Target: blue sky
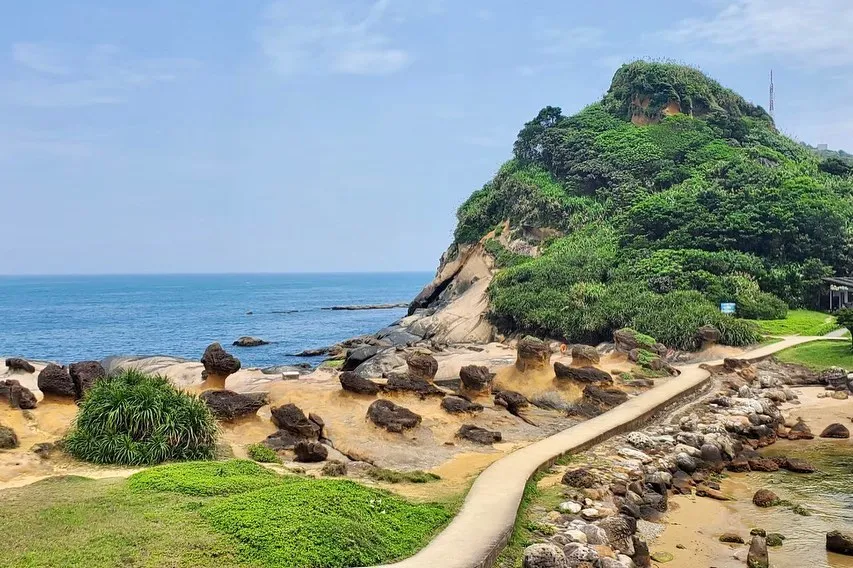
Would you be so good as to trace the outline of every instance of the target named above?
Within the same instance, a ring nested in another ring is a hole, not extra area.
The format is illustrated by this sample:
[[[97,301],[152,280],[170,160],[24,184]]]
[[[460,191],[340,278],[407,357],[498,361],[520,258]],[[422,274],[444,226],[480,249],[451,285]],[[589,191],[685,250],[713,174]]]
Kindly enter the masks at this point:
[[[669,8],[626,1],[392,0],[339,1],[323,0],[157,0],[138,2],[32,0],[7,4],[0,28],[0,273],[78,273],[432,270],[450,240],[457,206],[509,157],[515,133],[544,105],[558,105],[570,114],[602,96],[620,62],[648,56],[692,63],[751,100],[766,106],[769,68],[775,69],[778,127],[795,138],[853,151],[853,2],[843,0],[682,0]]]

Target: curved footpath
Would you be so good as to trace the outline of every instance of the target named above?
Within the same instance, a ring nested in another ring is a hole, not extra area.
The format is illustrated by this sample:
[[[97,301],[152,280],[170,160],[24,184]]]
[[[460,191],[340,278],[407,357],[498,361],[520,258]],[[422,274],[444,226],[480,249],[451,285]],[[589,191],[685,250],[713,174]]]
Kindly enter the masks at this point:
[[[412,557],[384,567],[406,568],[490,568],[511,535],[526,483],[537,471],[549,467],[561,456],[586,449],[614,435],[635,429],[651,416],[673,401],[702,387],[710,379],[710,374],[699,365],[722,365],[722,359],[677,367],[682,372],[678,377],[640,395],[597,417],[585,421],[517,451],[495,462],[481,473],[469,491],[460,511],[449,525],[423,549]],[[810,341],[832,338],[800,336],[787,338],[780,342],[762,347],[742,354],[740,359],[759,359],[789,347]]]

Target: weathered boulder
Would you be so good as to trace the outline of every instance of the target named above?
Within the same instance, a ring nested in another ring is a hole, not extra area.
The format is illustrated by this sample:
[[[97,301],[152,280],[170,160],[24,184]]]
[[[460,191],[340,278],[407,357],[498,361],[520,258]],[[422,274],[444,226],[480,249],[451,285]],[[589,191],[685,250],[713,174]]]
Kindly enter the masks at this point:
[[[384,428],[388,431],[394,433],[400,433],[404,430],[413,428],[421,423],[422,417],[406,408],[395,404],[390,401],[382,399],[373,402],[368,409],[367,414],[368,418],[376,425]]]
[[[752,539],[747,557],[747,568],[770,568],[768,551],[765,538],[757,535],[754,535]]]
[[[527,547],[524,551],[522,561],[522,568],[571,568],[565,554],[561,548],[553,544],[547,543],[538,543]]]
[[[7,426],[0,424],[0,449],[12,449],[18,447],[19,443],[18,438],[13,429]]]
[[[346,463],[336,460],[328,460],[322,468],[321,473],[322,475],[330,477],[342,477],[346,476],[348,471]]]
[[[584,468],[578,468],[566,471],[561,481],[564,484],[570,487],[577,488],[593,488],[598,482],[596,475],[591,470]]]
[[[44,442],[35,444],[31,447],[31,451],[35,454],[42,459],[49,459],[54,449],[56,449],[56,444],[49,442]]]
[[[377,354],[357,366],[354,371],[359,377],[366,378],[385,377],[390,372],[397,370],[407,364],[403,357],[403,353],[395,348],[391,347],[389,348],[381,349]]]
[[[841,531],[834,530],[826,534],[826,550],[835,553],[844,555],[853,556],[853,534],[839,532]]]
[[[91,388],[98,379],[106,377],[106,372],[102,365],[97,361],[83,361],[69,365],[69,371],[75,390],[75,396],[80,399],[86,391]]]
[[[599,388],[593,385],[589,385],[584,388],[582,398],[570,408],[570,413],[580,416],[589,417],[594,417],[628,400],[628,394],[618,389],[605,389]]]
[[[612,376],[606,372],[591,366],[579,367],[568,366],[558,362],[554,362],[554,369],[557,379],[570,380],[586,384],[611,385],[613,382]]]
[[[440,407],[447,412],[452,414],[469,413],[481,412],[484,408],[481,404],[474,403],[464,398],[454,396],[450,396],[443,399]]]
[[[316,440],[319,438],[322,429],[315,423],[309,420],[301,409],[292,403],[289,403],[279,407],[275,407],[271,409],[271,417],[274,424],[279,428],[301,439]]]
[[[380,385],[368,379],[361,377],[354,372],[350,371],[346,371],[340,374],[339,379],[343,390],[358,394],[371,395],[375,395],[379,393],[381,389]]]
[[[707,343],[716,343],[721,339],[722,335],[719,329],[712,325],[702,325],[697,331],[697,335],[702,342]]]
[[[17,372],[34,373],[36,369],[29,362],[24,359],[20,358],[8,358],[5,360],[5,364],[8,369],[13,372]]]
[[[839,423],[833,423],[828,426],[821,432],[820,436],[821,438],[842,439],[846,439],[850,437],[850,433],[847,427]]]
[[[513,391],[501,391],[496,393],[494,398],[495,404],[505,407],[512,414],[517,415],[520,409],[525,408],[529,406],[529,401],[523,394]]]
[[[37,400],[34,394],[28,389],[20,384],[18,380],[8,379],[10,380],[0,381],[0,400],[7,400],[12,409],[34,409],[37,405]]]
[[[789,440],[798,440],[805,439],[809,440],[814,438],[814,435],[807,424],[800,418],[798,418],[796,423],[790,429],[787,434]]]
[[[719,537],[719,541],[724,543],[733,544],[744,544],[745,542],[742,536],[735,532],[726,532]]]
[[[632,536],[632,542],[635,552],[632,558],[636,568],[651,568],[651,561],[650,554],[647,542],[640,536],[636,534]]]
[[[446,393],[435,385],[421,378],[416,378],[411,376],[407,373],[395,373],[389,377],[383,389],[390,392],[411,392],[419,395],[423,398],[429,396],[436,396],[443,397]]]
[[[652,338],[629,328],[623,328],[613,332],[613,339],[618,350],[627,353],[635,349],[643,349],[660,356],[666,355],[666,347],[662,344],[657,342]]]
[[[490,372],[488,368],[484,366],[469,365],[463,366],[460,370],[460,378],[463,392],[469,396],[488,396],[491,392],[492,384],[495,374]]]
[[[231,420],[251,414],[253,414],[264,405],[268,404],[268,397],[267,393],[248,393],[244,394],[226,390],[210,390],[202,393],[200,397],[207,405],[211,410],[215,417],[221,420]]]
[[[795,473],[813,473],[817,471],[816,467],[805,460],[797,458],[785,458],[784,463],[779,466],[788,471]]]
[[[45,394],[73,397],[77,396],[76,395],[75,387],[67,368],[50,362],[46,367],[39,372],[37,379],[37,387]]]
[[[241,366],[240,360],[225,351],[219,343],[213,343],[207,347],[200,361],[203,364],[206,375],[206,380],[211,384],[220,388],[224,388],[225,381],[228,376],[240,370]]]
[[[547,343],[539,339],[532,336],[527,336],[517,342],[517,357],[515,365],[518,370],[522,372],[540,370],[545,369],[548,365],[550,358],[550,349]]]
[[[420,352],[414,352],[407,357],[406,361],[408,369],[408,374],[411,379],[425,382],[431,384],[435,378],[438,368],[438,364],[436,360],[431,354]]]
[[[269,344],[269,342],[259,338],[250,336],[242,336],[236,340],[231,344],[234,346],[245,347],[249,347],[260,346]]]
[[[358,366],[376,356],[380,349],[376,346],[372,345],[364,345],[348,351],[341,369],[343,371],[354,371]]]
[[[764,508],[776,506],[780,503],[779,497],[773,492],[767,489],[758,489],[755,493],[752,500],[756,506]]]
[[[596,365],[600,362],[600,355],[596,348],[590,345],[578,344],[574,344],[571,349],[572,361],[572,366],[584,367]]]
[[[267,437],[263,443],[270,448],[277,451],[280,450],[293,449],[298,441],[302,441],[300,437],[293,434],[285,430],[280,429]]]
[[[328,456],[328,450],[324,445],[314,441],[301,440],[296,443],[294,447],[295,461],[307,463],[320,462],[325,460]]]
[[[502,441],[502,434],[496,431],[492,431],[472,425],[465,424],[460,428],[456,435],[461,438],[480,444],[487,445]]]

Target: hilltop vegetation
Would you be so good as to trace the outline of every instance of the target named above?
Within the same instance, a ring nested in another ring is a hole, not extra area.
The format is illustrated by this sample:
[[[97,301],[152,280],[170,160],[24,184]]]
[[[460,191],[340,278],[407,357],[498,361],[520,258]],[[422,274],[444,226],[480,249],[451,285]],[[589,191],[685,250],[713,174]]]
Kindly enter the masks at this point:
[[[698,348],[697,328],[707,323],[721,328],[724,343],[739,345],[757,341],[758,331],[754,324],[719,314],[719,302],[737,302],[739,319],[783,319],[788,308],[811,307],[817,302],[820,277],[851,269],[851,240],[848,225],[853,215],[853,181],[848,170],[827,163],[810,149],[778,133],[769,114],[694,69],[673,64],[637,61],[619,68],[604,99],[569,117],[556,107],[546,107],[518,133],[513,156],[486,185],[460,206],[455,241],[458,246],[482,242],[503,268],[490,287],[492,318],[501,330],[536,333],[580,342],[606,339],[614,328],[632,326],[672,346]],[[539,256],[521,256],[533,244],[538,247]],[[509,231],[493,230],[508,223]]]

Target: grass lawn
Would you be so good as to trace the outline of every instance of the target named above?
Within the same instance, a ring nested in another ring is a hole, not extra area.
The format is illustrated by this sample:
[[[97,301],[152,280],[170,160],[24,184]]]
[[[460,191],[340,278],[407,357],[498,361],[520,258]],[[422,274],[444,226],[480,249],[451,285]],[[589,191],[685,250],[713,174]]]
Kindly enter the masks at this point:
[[[790,335],[821,336],[840,327],[835,321],[834,317],[828,314],[807,310],[789,310],[787,318],[780,320],[754,320],[764,335],[781,336]]]
[[[786,349],[776,354],[777,358],[785,362],[796,363],[818,370],[822,370],[833,366],[843,368],[847,370],[853,370],[853,351],[850,340],[823,340],[809,342]]]
[[[21,488],[0,491],[0,526],[14,538],[14,545],[0,547],[0,565],[31,568],[184,567],[202,568],[215,567],[335,568],[388,562],[409,556],[425,545],[454,513],[448,504],[414,503],[386,491],[369,488],[347,480],[317,479],[295,476],[281,476],[251,462],[234,460],[227,462],[198,462],[158,466],[124,479],[53,478]]]

